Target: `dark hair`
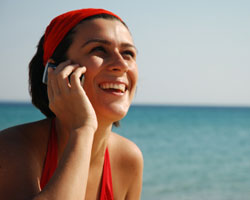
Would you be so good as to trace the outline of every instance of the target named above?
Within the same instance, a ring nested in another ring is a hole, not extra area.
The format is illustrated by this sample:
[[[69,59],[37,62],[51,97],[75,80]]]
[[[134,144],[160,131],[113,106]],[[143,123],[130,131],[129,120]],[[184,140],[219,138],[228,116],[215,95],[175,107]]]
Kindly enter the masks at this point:
[[[44,35],[43,35],[40,40],[37,47],[37,51],[31,60],[29,64],[29,92],[31,96],[32,100],[32,104],[36,107],[47,117],[55,117],[55,115],[49,108],[49,102],[47,92],[47,85],[46,85],[42,83],[42,79],[43,73],[45,68],[43,64],[43,51]],[[57,63],[67,60],[67,56],[66,55],[69,48],[73,41],[73,37],[75,32],[75,27],[68,32],[64,38],[57,47],[54,52],[51,58]],[[120,20],[114,16],[106,14],[100,14],[92,16],[86,18],[79,23],[79,24],[84,21],[89,20],[100,18],[114,20]],[[119,121],[114,123],[115,126],[119,126]],[[124,26],[128,28],[126,24],[125,23],[121,21],[124,25]]]

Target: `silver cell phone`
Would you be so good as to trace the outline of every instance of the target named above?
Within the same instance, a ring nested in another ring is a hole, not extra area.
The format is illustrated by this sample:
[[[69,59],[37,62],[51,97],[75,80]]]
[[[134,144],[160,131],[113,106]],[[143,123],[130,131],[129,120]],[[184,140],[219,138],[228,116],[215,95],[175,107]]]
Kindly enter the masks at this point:
[[[57,67],[54,63],[48,62],[47,63],[45,67],[45,69],[43,75],[42,82],[47,85],[48,79],[48,68],[50,67],[54,69]],[[84,76],[83,74],[80,78],[81,82],[82,86],[84,82]],[[69,78],[70,80],[70,75]]]
[[[50,62],[47,62],[46,67],[45,65],[45,69],[43,75],[42,82],[47,85],[48,79],[48,68],[50,67],[54,69],[57,67],[56,65]]]

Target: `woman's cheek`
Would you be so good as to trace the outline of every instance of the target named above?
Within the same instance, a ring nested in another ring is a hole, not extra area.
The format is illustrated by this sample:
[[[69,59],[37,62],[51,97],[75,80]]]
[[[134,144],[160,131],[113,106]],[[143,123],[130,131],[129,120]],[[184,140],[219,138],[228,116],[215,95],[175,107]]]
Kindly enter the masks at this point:
[[[135,64],[131,66],[131,70],[129,71],[131,71],[130,75],[132,80],[135,85],[137,84],[138,78],[138,68],[136,64]]]
[[[91,59],[90,58],[87,66],[88,67],[91,69],[97,69],[102,66],[104,61],[103,58],[96,56],[92,56]]]

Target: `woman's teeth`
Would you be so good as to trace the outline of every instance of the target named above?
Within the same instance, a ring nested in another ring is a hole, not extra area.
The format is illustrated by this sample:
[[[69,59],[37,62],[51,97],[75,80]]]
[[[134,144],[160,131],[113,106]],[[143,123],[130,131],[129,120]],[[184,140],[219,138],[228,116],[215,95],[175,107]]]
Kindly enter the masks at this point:
[[[100,88],[106,90],[110,89],[119,90],[121,92],[125,92],[126,90],[126,85],[122,83],[102,83],[101,85],[100,83]]]

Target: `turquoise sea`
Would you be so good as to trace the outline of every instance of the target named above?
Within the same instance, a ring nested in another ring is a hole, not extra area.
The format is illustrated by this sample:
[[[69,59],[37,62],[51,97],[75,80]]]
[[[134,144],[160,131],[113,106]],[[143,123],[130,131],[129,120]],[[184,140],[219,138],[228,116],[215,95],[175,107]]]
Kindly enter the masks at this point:
[[[250,108],[236,107],[209,107],[157,106],[133,105],[127,116],[123,119],[119,128],[114,128],[115,131],[135,142],[143,152],[144,158],[144,174],[142,200],[250,200]],[[15,103],[0,103],[0,130],[17,124],[33,121],[44,118],[43,115],[30,104]]]

